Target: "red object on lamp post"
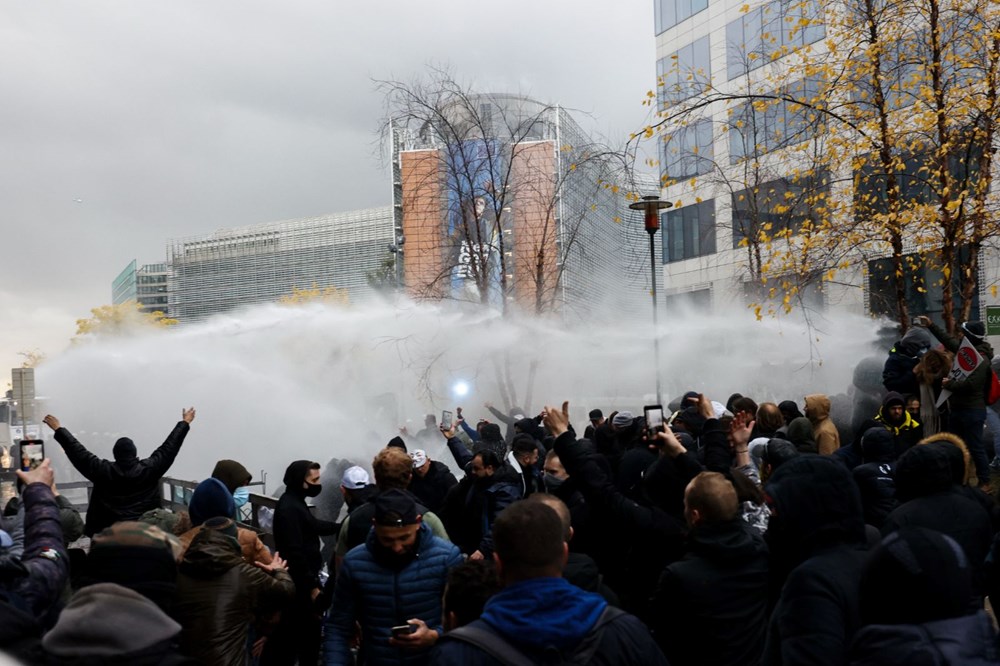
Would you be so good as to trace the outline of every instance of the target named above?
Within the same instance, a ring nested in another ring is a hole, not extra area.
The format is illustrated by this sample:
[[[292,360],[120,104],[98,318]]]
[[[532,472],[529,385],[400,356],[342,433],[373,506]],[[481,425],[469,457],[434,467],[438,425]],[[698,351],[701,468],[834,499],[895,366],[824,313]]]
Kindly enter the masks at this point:
[[[647,196],[643,196],[641,200],[629,205],[630,209],[644,211],[644,222],[647,233],[654,234],[660,229],[659,216],[660,210],[666,209],[672,207],[672,203],[666,201],[660,200],[658,196],[652,195]]]

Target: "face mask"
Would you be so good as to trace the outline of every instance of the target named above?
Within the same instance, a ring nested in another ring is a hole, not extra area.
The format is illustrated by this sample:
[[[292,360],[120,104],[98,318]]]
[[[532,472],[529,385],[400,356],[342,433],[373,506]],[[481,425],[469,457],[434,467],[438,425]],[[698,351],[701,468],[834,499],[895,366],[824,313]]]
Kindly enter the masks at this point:
[[[318,496],[321,492],[322,488],[322,484],[307,484],[305,491],[305,496],[310,497],[314,497]]]
[[[566,480],[557,477],[550,473],[545,473],[543,477],[543,481],[546,489],[550,491],[557,490]]]
[[[249,500],[249,487],[238,487],[233,494],[234,503],[237,508],[244,506]]]

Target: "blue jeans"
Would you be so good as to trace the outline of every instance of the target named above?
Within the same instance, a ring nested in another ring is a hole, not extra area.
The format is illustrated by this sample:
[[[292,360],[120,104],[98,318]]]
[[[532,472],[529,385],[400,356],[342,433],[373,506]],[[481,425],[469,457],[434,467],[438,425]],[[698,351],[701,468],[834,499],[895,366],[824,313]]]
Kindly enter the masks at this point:
[[[949,418],[949,431],[961,438],[965,443],[975,466],[977,481],[981,486],[990,480],[988,461],[983,442],[984,426],[987,416],[987,407],[977,409],[952,409]]]
[[[1000,414],[987,406],[986,413],[986,425],[988,430],[992,436],[993,440],[993,446],[994,456],[1000,458]]]

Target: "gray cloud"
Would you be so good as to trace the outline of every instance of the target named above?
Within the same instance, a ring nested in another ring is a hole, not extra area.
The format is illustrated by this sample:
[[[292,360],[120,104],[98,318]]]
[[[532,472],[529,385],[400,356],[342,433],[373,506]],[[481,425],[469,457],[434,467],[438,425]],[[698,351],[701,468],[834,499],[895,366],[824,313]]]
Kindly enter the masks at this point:
[[[0,89],[5,92],[0,114],[0,216],[5,251],[0,267],[0,303],[18,303],[0,313],[0,329],[15,331],[4,335],[0,363],[13,361],[13,352],[69,336],[73,320],[110,299],[110,281],[133,257],[144,263],[163,259],[166,239],[231,226],[388,204],[389,184],[378,158],[376,130],[383,105],[371,79],[413,79],[429,62],[449,66],[460,79],[483,89],[515,90],[592,114],[583,125],[620,139],[644,121],[641,99],[656,77],[651,3],[511,2],[488,4],[456,0],[354,3],[172,0],[168,2],[91,0],[85,3],[44,1],[0,6]]]

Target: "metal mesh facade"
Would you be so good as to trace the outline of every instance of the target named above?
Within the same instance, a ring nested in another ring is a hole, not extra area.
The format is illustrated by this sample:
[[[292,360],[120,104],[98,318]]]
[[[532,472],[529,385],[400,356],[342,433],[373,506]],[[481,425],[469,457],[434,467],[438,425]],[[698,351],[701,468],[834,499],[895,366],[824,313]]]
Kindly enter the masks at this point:
[[[191,322],[244,305],[275,301],[297,289],[334,287],[347,290],[352,302],[363,300],[372,293],[367,275],[377,272],[390,255],[388,247],[393,241],[393,213],[389,206],[217,231],[211,234],[168,241],[167,253],[172,270],[170,286],[170,315],[184,322]]]
[[[587,147],[591,141],[567,112],[559,108],[557,145],[565,147],[560,152],[560,172],[567,174],[560,192],[560,228],[566,266],[563,274],[564,302],[568,311],[589,311],[596,307],[614,317],[629,315],[649,316],[648,297],[649,281],[648,238],[644,230],[642,213],[630,210],[624,196],[635,185],[626,185],[620,175],[612,172],[606,164],[581,162],[574,146]],[[651,184],[638,183],[642,193],[655,190],[655,178]],[[573,163],[583,164],[580,168],[570,171],[568,166]],[[660,247],[657,243],[657,270],[659,266]],[[614,308],[603,307],[613,302]]]

